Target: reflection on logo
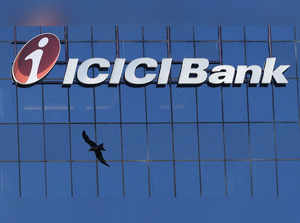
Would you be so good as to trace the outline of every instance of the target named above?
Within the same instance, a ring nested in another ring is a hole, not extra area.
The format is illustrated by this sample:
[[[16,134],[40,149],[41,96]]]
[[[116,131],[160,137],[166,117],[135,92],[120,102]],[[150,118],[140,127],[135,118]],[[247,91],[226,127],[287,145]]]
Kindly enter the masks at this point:
[[[12,75],[14,79],[18,84],[25,85],[30,85],[37,82],[43,78],[48,74],[55,64],[59,56],[60,50],[60,41],[56,35],[49,33],[45,33],[37,36],[27,42],[19,52],[14,61],[12,69]]]

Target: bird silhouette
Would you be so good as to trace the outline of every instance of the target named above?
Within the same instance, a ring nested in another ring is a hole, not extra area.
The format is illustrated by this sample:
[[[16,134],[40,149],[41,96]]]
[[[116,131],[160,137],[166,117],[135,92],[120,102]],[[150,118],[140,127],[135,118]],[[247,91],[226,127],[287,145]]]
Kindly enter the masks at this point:
[[[98,145],[93,141],[89,138],[85,131],[83,131],[82,134],[82,136],[85,142],[90,145],[91,149],[90,147],[89,151],[93,151],[95,154],[98,160],[103,164],[109,167],[111,166],[108,164],[107,163],[103,156],[101,151],[107,151],[104,149],[104,145],[103,143]]]

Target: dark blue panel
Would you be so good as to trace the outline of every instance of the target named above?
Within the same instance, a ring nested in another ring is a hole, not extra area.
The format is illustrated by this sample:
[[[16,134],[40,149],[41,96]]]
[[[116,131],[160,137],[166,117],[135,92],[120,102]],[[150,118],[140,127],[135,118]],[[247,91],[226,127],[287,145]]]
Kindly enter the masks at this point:
[[[278,163],[279,185],[279,191],[280,195],[284,198],[291,198],[291,197],[299,199],[300,195],[299,186],[300,188],[300,181],[299,174],[298,174],[300,170],[300,163],[297,161],[293,161],[285,162],[283,161]]]
[[[16,91],[15,87],[12,83],[11,81],[0,81],[0,122],[16,122]]]
[[[275,167],[275,163],[273,162],[253,162],[253,176],[254,196],[263,197],[275,197],[276,195],[276,182]]]
[[[157,61],[161,61],[162,59],[167,57],[167,44],[165,43],[160,43],[154,42],[156,43],[145,43],[145,48],[144,55],[147,57],[153,58],[157,60]],[[156,69],[157,70],[156,72],[158,75],[159,71],[160,70]]]
[[[69,136],[69,129],[67,125],[46,125],[45,128],[46,152],[46,159],[49,160],[69,160],[70,158]]]
[[[120,43],[120,57],[126,58],[126,60],[130,61],[137,58],[142,57],[143,53],[142,43],[131,43],[125,42],[127,43],[121,42]]]
[[[185,40],[185,41],[189,40],[193,40],[193,26],[188,24],[182,24],[178,25],[172,25],[171,28],[171,40]]]
[[[203,162],[201,165],[203,189],[203,196],[208,197],[224,197],[225,193],[225,189],[224,170],[224,163],[222,162]]]
[[[120,40],[141,40],[142,38],[142,30],[140,25],[134,24],[124,24],[119,26],[119,36]]]
[[[12,39],[14,35],[14,27],[12,26],[2,26],[2,28],[0,30],[0,40],[7,41],[13,40]]]
[[[122,113],[123,121],[126,122],[145,122],[145,103],[144,88],[134,88],[123,85],[121,86],[122,99],[121,97],[122,105]]]
[[[239,65],[244,64],[244,46],[242,43],[238,42],[230,43],[226,42],[224,43],[223,44],[223,62],[224,64],[235,65]],[[230,34],[234,35],[234,33],[230,33],[229,31]],[[229,38],[233,38],[234,37],[230,36]],[[241,37],[236,37],[239,38]]]
[[[18,164],[16,163],[1,163],[0,166],[0,195],[1,199],[10,198],[17,198],[19,194],[19,189],[18,170]]]
[[[42,112],[42,89],[40,85],[36,85],[29,88],[19,88],[19,98],[18,96],[19,102],[19,117],[21,122],[42,122],[42,117],[43,113]]]
[[[289,80],[289,82],[285,87],[281,87],[277,88],[274,90],[275,100],[275,117],[277,121],[298,121],[298,114],[299,110],[297,103],[297,84],[295,80]]]
[[[197,199],[200,195],[200,185],[199,172],[198,163],[196,162],[177,162],[176,165],[176,181],[178,198],[195,198]]]
[[[45,170],[44,163],[22,163],[21,166],[21,173],[22,179],[21,177],[22,183],[22,196],[30,198],[35,197],[41,198],[45,197],[45,179],[44,172]]]
[[[227,158],[232,159],[246,159],[249,157],[248,138],[248,126],[245,124],[225,124],[225,136],[226,150],[226,154]]]
[[[291,159],[292,158],[300,158],[300,140],[299,135],[300,137],[300,128],[298,124],[277,124],[276,127],[276,142],[278,150],[278,157],[281,158],[287,158]]]
[[[249,40],[267,40],[268,33],[267,32],[267,26],[265,25],[247,25],[246,28],[246,39]]]
[[[166,32],[167,26],[162,24],[147,24],[144,28],[145,41],[146,40],[165,40],[167,39],[167,35]]]
[[[92,197],[96,197],[96,164],[94,163],[73,163],[73,178],[74,196],[79,198]]]
[[[235,26],[222,26],[222,36],[223,40],[243,40],[243,29],[242,25],[237,25]]]
[[[0,47],[1,55],[4,55],[0,57],[0,77],[3,77],[7,78],[11,77],[11,64],[13,63],[14,59],[14,46],[8,43],[0,43]]]
[[[249,109],[250,121],[271,121],[273,120],[272,101],[272,86],[270,85],[267,87],[252,87],[248,88],[249,105]]]
[[[106,166],[99,166],[99,185],[100,197],[109,198],[120,198],[122,195],[122,174],[121,163],[119,162],[115,162],[110,164],[112,166],[109,168],[104,167]]]
[[[91,38],[91,26],[85,25],[72,25],[68,27],[68,32],[69,40],[73,41],[74,39],[75,41],[90,40]]]
[[[219,52],[218,43],[216,42],[198,42],[200,43],[196,43],[196,47],[197,51],[196,53],[197,57],[203,58],[207,58],[210,61],[218,61],[219,56]]]
[[[114,42],[110,43],[110,42],[108,43],[94,43],[94,57],[98,57],[108,59],[106,60],[114,61],[115,57],[115,51],[116,53],[115,44]]]
[[[93,92],[92,88],[85,88],[77,85],[75,86],[73,85],[70,89],[70,103],[71,117],[71,121],[76,122],[81,122],[85,121],[86,122],[90,122],[94,121],[94,115]]]
[[[21,126],[20,127],[20,155],[21,160],[43,160],[43,134],[42,125],[23,125]]]
[[[245,85],[242,86],[237,88],[229,87],[223,88],[224,96],[224,120],[227,121],[247,121],[247,106],[246,93],[246,89]]]
[[[218,30],[217,26],[213,25],[209,25],[201,24],[202,25],[195,26],[195,36],[196,40],[218,40]]]
[[[17,136],[17,127],[14,125],[0,125],[1,145],[2,145],[0,149],[0,160],[17,160],[18,158]]]
[[[171,134],[171,129],[170,125],[150,125],[149,128],[149,133],[150,143],[149,141],[150,149],[150,156],[151,160],[170,160],[172,159],[172,155]]]
[[[264,69],[264,65],[267,57],[269,57],[268,46],[269,45],[265,42],[247,42],[246,44],[246,48],[247,64],[250,65],[257,65],[261,66],[262,69]],[[262,74],[263,76],[263,73]]]
[[[173,60],[177,61],[181,61],[185,58],[193,58],[194,56],[194,50],[193,43],[189,42],[183,42],[177,43],[179,42],[173,42],[171,45],[171,52]],[[192,39],[192,36],[191,37]]]
[[[98,143],[104,143],[104,146],[106,150],[104,154],[106,159],[109,160],[121,160],[121,145],[120,130],[120,126],[119,124],[117,125],[97,125],[97,135]]]
[[[224,152],[223,137],[222,126],[221,124],[217,125],[209,124],[201,124],[199,125],[200,149],[200,155],[201,159],[223,159],[224,157]]]
[[[147,168],[147,164],[145,163],[131,163],[129,162],[125,164],[125,178],[126,192],[126,196],[129,198],[133,198],[135,197],[140,198],[144,198],[148,196],[148,181]]]
[[[98,122],[119,122],[120,120],[119,96],[119,89],[114,87],[109,87],[107,85],[103,86],[97,87],[95,92],[96,94],[96,109],[97,115],[96,117]]]
[[[272,40],[294,40],[294,26],[292,25],[273,25],[271,27]]]
[[[250,157],[259,159],[266,158],[274,158],[274,142],[273,125],[271,124],[251,124],[250,129],[250,138],[251,148],[250,148],[252,156]]]
[[[57,80],[58,79],[62,80],[64,77],[66,69],[66,65],[64,64],[56,64],[45,78],[45,80],[49,80],[53,79]],[[62,48],[61,51],[60,55],[65,54],[65,53]]]
[[[67,89],[62,87],[58,85],[47,85],[44,87],[45,103],[45,121],[48,122],[67,122],[68,120],[68,104]]]
[[[250,177],[249,172],[250,174],[249,163],[247,162],[229,162],[227,163],[228,177],[228,192],[230,197],[237,198],[242,197],[246,198],[250,196]]]
[[[169,122],[170,120],[171,115],[170,110],[170,91],[169,86],[167,86],[163,88],[157,88],[153,85],[151,85],[147,87],[147,100],[148,120],[151,122]]]
[[[94,40],[114,40],[115,38],[115,26],[110,24],[102,24],[100,25],[96,25],[93,27],[94,31]]]
[[[156,163],[151,163],[151,188],[152,196],[155,198],[169,198],[173,197],[174,192],[173,187],[174,189],[173,178],[173,171],[172,162],[154,162]]]
[[[198,105],[199,121],[206,121],[204,122],[211,121],[218,122],[222,121],[221,102],[221,92],[220,88],[213,88],[209,87],[206,85],[202,85],[198,90]]]
[[[197,132],[196,125],[192,124],[176,124],[174,127],[174,132],[175,150],[175,154],[176,160],[197,160],[198,158],[197,134]]]
[[[16,39],[19,40],[24,41],[28,41],[34,37],[36,35],[40,34],[40,30],[41,31],[39,26],[20,26],[16,27]]]
[[[284,74],[287,77],[296,77],[296,62],[295,51],[295,47],[294,43],[290,43],[284,42],[285,43],[279,42],[273,42],[272,45],[272,56],[277,58],[276,60],[275,69],[280,65],[291,65],[288,69]]]
[[[78,58],[82,61],[83,61],[87,59],[91,58],[92,53],[91,48],[91,44],[89,43],[70,43],[69,46],[69,56],[72,58]]]
[[[72,152],[72,159],[75,160],[95,160],[96,158],[94,152],[89,152],[90,147],[84,140],[82,136],[82,131],[85,130],[90,139],[94,141],[95,139],[95,133],[94,126],[92,125],[73,125],[71,126]]]
[[[57,198],[70,197],[71,195],[71,188],[70,173],[71,175],[70,168],[70,164],[68,163],[54,163],[49,162],[48,164],[47,162],[47,182],[48,188],[47,186],[48,192],[48,196],[52,198]]]
[[[125,125],[123,126],[124,146],[124,158],[127,160],[145,160],[147,159],[147,155],[146,134],[146,129],[144,125]]]
[[[43,26],[42,29],[42,33],[49,32],[54,34],[61,40],[65,39],[64,38],[64,27],[62,26]]]
[[[177,122],[187,122],[187,121],[191,122],[195,122],[196,120],[196,100],[195,95],[196,93],[194,88],[180,88],[174,87],[173,89],[172,87],[173,95],[173,103],[174,121]]]

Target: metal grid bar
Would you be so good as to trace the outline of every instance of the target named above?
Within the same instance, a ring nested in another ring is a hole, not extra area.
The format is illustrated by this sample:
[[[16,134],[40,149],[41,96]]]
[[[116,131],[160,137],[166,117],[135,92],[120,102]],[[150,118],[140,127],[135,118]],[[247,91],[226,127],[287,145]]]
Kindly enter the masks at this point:
[[[121,87],[119,84],[118,88],[119,92],[119,103],[120,121],[120,125],[121,143],[121,155],[122,163],[121,161],[122,179],[122,192],[124,198],[126,193],[125,188],[125,180],[124,155],[124,148],[123,135],[122,112],[122,102],[121,91]],[[120,52],[119,45],[120,47],[119,36],[119,30],[117,24],[115,27],[116,51],[116,57],[120,57]]]
[[[223,144],[224,162],[224,180],[225,192],[225,196],[228,196],[228,179],[227,168],[227,164],[226,145],[225,133],[224,114],[224,99],[223,86],[220,87],[221,93],[221,103],[222,121],[222,132]],[[223,52],[222,29],[221,25],[219,25],[218,30],[218,37],[219,43],[218,41],[219,52],[219,56],[220,64],[223,64]]]
[[[173,171],[173,187],[174,197],[178,196],[177,195],[176,178],[176,171],[175,154],[174,135],[174,128],[173,105],[173,101],[172,86],[173,85],[169,84],[169,89],[170,103],[170,107],[171,125],[171,143],[172,147]],[[166,30],[167,38],[167,55],[170,59],[171,55],[171,28],[169,25]]]
[[[199,188],[200,196],[202,196],[203,189],[202,188],[202,174],[201,167],[200,144],[200,135],[199,120],[199,113],[198,96],[198,89],[196,86],[195,91],[195,95],[196,113],[196,117],[197,139],[197,153],[198,163],[199,181]],[[193,41],[193,51],[194,57],[197,57],[196,47],[196,43],[197,42]],[[193,40],[195,40],[195,28],[193,25]]]
[[[275,107],[274,90],[274,86],[272,83],[272,110],[273,126],[273,130],[274,138],[273,136],[274,144],[274,150],[275,160],[275,164],[276,188],[276,196],[279,197],[279,187],[278,164],[278,160],[277,162],[278,156],[276,138],[276,128],[275,119],[276,121],[275,114]],[[272,41],[271,26],[269,23],[268,28],[268,43],[269,55],[271,58],[272,54]]]
[[[247,118],[248,126],[247,124],[248,132],[248,152],[250,158],[252,153],[251,142],[251,132],[250,119],[250,115],[249,96],[249,85],[247,84],[246,88],[246,92],[247,110]],[[252,198],[254,194],[253,173],[253,164],[251,160],[249,163],[250,187],[250,194]],[[243,30],[244,45],[243,43],[244,49],[244,62],[246,66],[247,64],[247,56],[246,33],[246,29],[244,25]]]

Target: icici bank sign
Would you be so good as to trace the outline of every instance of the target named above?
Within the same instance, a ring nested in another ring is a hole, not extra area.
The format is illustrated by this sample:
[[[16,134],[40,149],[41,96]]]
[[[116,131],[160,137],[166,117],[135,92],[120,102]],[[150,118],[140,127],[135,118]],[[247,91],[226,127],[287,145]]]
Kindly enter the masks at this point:
[[[72,85],[76,76],[79,82],[84,85],[98,85],[106,81],[112,85],[118,85],[124,72],[124,79],[128,84],[138,86],[144,86],[154,82],[158,85],[163,86],[168,84],[172,65],[172,58],[162,58],[159,72],[155,73],[152,71],[158,68],[158,61],[152,58],[145,57],[132,60],[125,68],[126,58],[116,58],[111,73],[102,72],[90,77],[87,72],[91,67],[95,66],[102,70],[108,70],[112,66],[108,60],[104,58],[91,58],[84,61],[79,65],[79,58],[70,58],[68,62],[64,78],[62,84],[66,86]],[[274,81],[275,84],[284,85],[289,82],[283,74],[291,65],[283,65],[275,66],[276,61],[275,57],[266,58],[264,69],[258,65],[239,65],[235,67],[230,65],[220,65],[214,66],[208,74],[209,60],[205,58],[184,58],[178,80],[178,85],[189,86],[201,85],[205,82],[212,85],[228,85],[233,84],[240,85],[244,83],[247,74],[250,74],[250,84],[256,85],[258,84],[267,85]],[[37,36],[26,43],[15,58],[12,69],[12,74],[14,81],[20,85],[32,85],[45,77],[55,65],[60,53],[60,41],[56,35],[49,33],[45,33]],[[138,67],[144,67],[146,71],[142,77],[135,74]]]

